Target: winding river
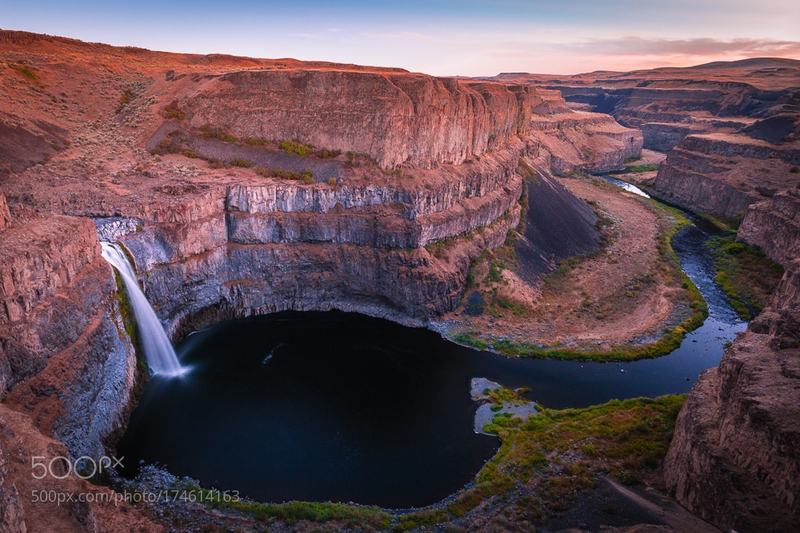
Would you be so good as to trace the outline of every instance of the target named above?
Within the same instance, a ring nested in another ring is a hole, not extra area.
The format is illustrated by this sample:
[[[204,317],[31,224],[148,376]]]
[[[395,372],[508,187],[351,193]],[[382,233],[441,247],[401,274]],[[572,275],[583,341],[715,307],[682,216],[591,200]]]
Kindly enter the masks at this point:
[[[705,244],[714,230],[698,221],[678,233],[672,241],[683,269],[699,288],[708,303],[709,317],[701,327],[686,336],[680,347],[664,357],[625,363],[602,363],[510,358],[457,346],[429,330],[408,328],[383,320],[338,312],[283,313],[220,323],[188,336],[176,349],[183,365],[191,366],[191,374],[177,379],[152,378],[146,385],[117,453],[125,457],[125,475],[134,476],[141,464],[160,464],[174,474],[190,476],[206,486],[240,491],[244,496],[263,501],[309,500],[316,501],[351,501],[397,509],[430,504],[448,496],[469,481],[498,447],[498,439],[472,432],[476,405],[469,397],[469,382],[472,377],[484,377],[511,387],[529,387],[531,398],[548,407],[580,407],[613,399],[687,392],[702,371],[719,363],[725,343],[745,328],[713,280],[713,265]]]

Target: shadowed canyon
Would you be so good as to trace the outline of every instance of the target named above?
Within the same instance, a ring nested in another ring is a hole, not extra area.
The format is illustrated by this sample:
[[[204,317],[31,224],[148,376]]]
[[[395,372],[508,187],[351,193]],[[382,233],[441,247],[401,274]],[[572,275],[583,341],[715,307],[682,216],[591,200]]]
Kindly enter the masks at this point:
[[[437,77],[401,69],[308,61],[159,52],[0,29],[0,531],[609,531],[796,531],[800,524],[800,60],[763,58],[672,68],[566,76],[510,73],[485,78]]]

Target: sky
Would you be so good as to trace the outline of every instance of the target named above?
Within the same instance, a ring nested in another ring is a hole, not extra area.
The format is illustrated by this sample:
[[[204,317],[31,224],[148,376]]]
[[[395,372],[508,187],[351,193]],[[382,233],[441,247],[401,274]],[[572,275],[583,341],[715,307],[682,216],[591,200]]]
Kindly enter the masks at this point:
[[[292,58],[399,67],[435,75],[489,76],[502,72],[524,72],[568,74],[598,70],[627,70],[665,66],[686,66],[712,61],[766,56],[800,58],[800,0],[610,0],[606,1],[466,0],[345,1],[295,0],[274,1],[236,0],[221,1],[149,0],[118,2],[111,0],[34,1],[0,0],[0,27],[72,37],[88,41],[179,52],[222,53],[271,58]]]

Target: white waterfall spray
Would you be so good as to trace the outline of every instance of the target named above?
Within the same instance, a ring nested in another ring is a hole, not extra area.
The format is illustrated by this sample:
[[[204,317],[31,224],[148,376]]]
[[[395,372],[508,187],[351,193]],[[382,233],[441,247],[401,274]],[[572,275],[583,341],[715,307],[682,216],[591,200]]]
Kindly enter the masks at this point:
[[[101,242],[102,250],[102,255],[119,273],[124,283],[135,317],[139,332],[139,337],[150,371],[157,375],[176,376],[182,374],[185,370],[180,364],[171,343],[153,309],[146,298],[139,285],[132,267],[121,247],[117,243]]]

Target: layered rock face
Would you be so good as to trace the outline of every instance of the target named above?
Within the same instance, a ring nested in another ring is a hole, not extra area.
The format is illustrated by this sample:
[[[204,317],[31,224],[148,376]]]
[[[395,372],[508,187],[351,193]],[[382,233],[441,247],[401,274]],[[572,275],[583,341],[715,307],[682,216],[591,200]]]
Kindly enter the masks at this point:
[[[133,349],[119,317],[114,281],[108,266],[100,256],[94,225],[87,219],[57,216],[32,216],[15,222],[0,232],[3,245],[0,251],[0,310],[0,395],[6,396],[4,402],[30,414],[43,429],[61,439],[75,455],[103,453],[102,441],[119,423],[126,407],[135,367]]]
[[[0,192],[0,230],[1,230],[7,227],[11,224],[11,217],[7,202],[5,195]]]
[[[706,371],[694,387],[677,420],[674,437],[665,462],[665,480],[677,499],[686,507],[724,530],[751,531],[793,531],[800,522],[800,462],[797,455],[800,444],[800,339],[797,334],[800,317],[800,278],[796,264],[786,274],[777,291],[772,304],[726,352],[719,367]]]
[[[527,129],[531,110],[536,101],[533,91],[525,87],[434,78],[425,75],[303,70],[293,72],[264,70],[229,73],[205,82],[180,106],[189,110],[192,125],[198,127],[209,124],[243,138],[262,138],[270,140],[294,139],[320,147],[367,154],[386,169],[405,163],[428,168],[441,163],[458,164],[503,145],[513,137],[523,135]]]
[[[640,129],[644,135],[644,148],[660,151],[670,151],[687,135],[709,133],[732,133],[750,125],[755,117],[765,117],[789,103],[800,87],[800,62],[789,59],[760,58],[738,61],[713,63],[685,68],[666,68],[625,72],[596,72],[565,77],[529,74],[502,74],[492,79],[518,83],[527,83],[559,90],[569,102],[583,106],[592,111],[610,114],[623,125]]]
[[[289,309],[296,310],[342,308],[417,323],[454,308],[460,299],[470,259],[487,247],[498,246],[518,220],[522,180],[516,172],[517,157],[506,160],[499,154],[496,160],[486,158],[471,171],[439,169],[437,182],[424,189],[408,188],[399,185],[330,187],[286,184],[235,184],[194,199],[183,215],[170,216],[169,223],[142,221],[141,230],[120,238],[135,258],[137,268],[144,273],[149,298],[174,329],[183,318],[210,307],[235,316]],[[453,239],[453,255],[444,260],[431,256],[424,247],[428,242],[448,238]]]
[[[537,140],[544,149],[549,160],[548,164],[556,173],[567,174],[577,170],[587,172],[603,172],[623,168],[626,160],[638,157],[641,152],[643,141],[641,131],[621,126],[609,115],[579,111],[568,110],[547,114],[535,114],[531,121],[531,137]]]
[[[768,198],[780,191],[794,188],[800,181],[797,169],[800,164],[800,142],[789,138],[786,143],[774,144],[740,133],[737,134],[718,134],[690,135],[668,154],[666,161],[661,165],[653,187],[658,194],[668,200],[696,211],[730,219],[741,219],[745,214],[749,205]]]
[[[800,191],[795,189],[779,193],[769,199],[750,206],[737,233],[738,238],[761,248],[775,261],[784,265],[792,264],[800,249]]]

